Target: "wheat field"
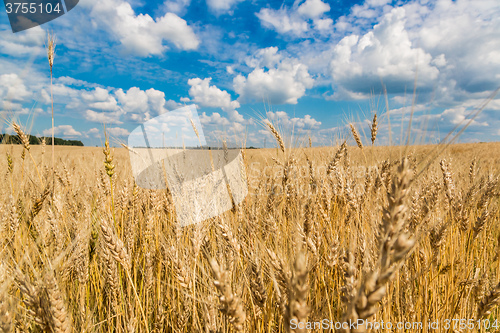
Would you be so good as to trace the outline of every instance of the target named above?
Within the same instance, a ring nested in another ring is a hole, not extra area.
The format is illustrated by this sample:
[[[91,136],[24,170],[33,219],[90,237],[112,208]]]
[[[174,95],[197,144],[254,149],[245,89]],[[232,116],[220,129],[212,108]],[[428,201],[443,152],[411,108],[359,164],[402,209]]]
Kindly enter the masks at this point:
[[[276,131],[278,149],[245,149],[244,157],[249,193],[243,203],[215,218],[182,228],[176,226],[175,208],[169,190],[145,190],[135,185],[126,148],[55,147],[54,184],[50,150],[43,146],[2,145],[0,208],[0,332],[282,332],[331,331],[360,332],[371,331],[369,325],[335,327],[334,323],[362,320],[373,323],[386,323],[384,328],[373,327],[372,331],[397,332],[436,332],[499,331],[497,305],[500,301],[500,184],[499,179],[500,143],[454,144],[441,151],[441,146],[384,147],[363,145],[359,137],[348,144],[317,148],[303,147],[287,148],[279,142],[280,134]],[[396,323],[411,323],[411,327],[398,327]]]

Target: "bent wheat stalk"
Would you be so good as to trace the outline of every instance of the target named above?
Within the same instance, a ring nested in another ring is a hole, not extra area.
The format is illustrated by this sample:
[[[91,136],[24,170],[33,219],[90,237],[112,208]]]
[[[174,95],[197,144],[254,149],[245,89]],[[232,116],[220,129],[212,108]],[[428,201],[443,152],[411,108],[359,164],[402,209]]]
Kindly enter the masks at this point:
[[[414,247],[415,241],[404,229],[407,220],[406,213],[408,209],[405,200],[408,194],[409,190],[411,171],[408,166],[408,160],[404,159],[398,169],[398,178],[393,180],[392,186],[388,196],[388,206],[384,211],[382,221],[382,236],[378,263],[378,267],[368,274],[364,282],[359,289],[357,294],[353,300],[348,304],[347,310],[344,316],[344,321],[350,321],[355,322],[359,319],[368,319],[378,311],[377,305],[382,300],[386,293],[386,284],[391,281],[401,265],[404,263],[404,259],[410,250]],[[356,332],[365,332],[366,328],[358,326]],[[344,332],[352,332],[348,327]]]
[[[219,298],[222,304],[222,308],[221,311],[226,315],[236,331],[241,332],[243,331],[246,318],[246,314],[240,298],[233,293],[232,290],[229,279],[230,272],[222,269],[214,258],[210,258],[209,262],[211,266],[214,277],[214,285],[221,294]]]

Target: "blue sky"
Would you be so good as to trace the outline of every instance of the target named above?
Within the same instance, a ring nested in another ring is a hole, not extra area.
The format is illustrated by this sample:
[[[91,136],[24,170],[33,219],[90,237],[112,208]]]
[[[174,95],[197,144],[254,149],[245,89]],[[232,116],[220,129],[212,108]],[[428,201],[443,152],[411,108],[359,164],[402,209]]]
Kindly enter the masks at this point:
[[[81,140],[87,145],[102,145],[103,123],[114,140],[125,142],[129,134],[140,124],[164,113],[188,105],[196,105],[204,131],[226,134],[239,140],[246,138],[247,146],[275,145],[262,123],[267,119],[279,127],[287,138],[292,129],[298,139],[311,136],[315,145],[328,145],[347,135],[347,123],[354,122],[368,144],[369,121],[377,111],[380,122],[379,144],[389,144],[389,127],[395,144],[404,139],[411,110],[415,80],[417,85],[411,138],[417,142],[436,142],[459,124],[500,85],[500,3],[495,0],[390,1],[386,0],[344,1],[303,0],[299,1],[197,0],[142,1],[136,0],[81,0],[78,6],[60,18],[24,32],[12,33],[3,5],[0,11],[0,111],[4,119],[2,132],[8,131],[6,123],[14,118],[26,125],[33,135],[50,134],[50,79],[45,47],[46,32],[53,31],[57,39],[56,54],[53,67],[56,136]],[[461,142],[482,141],[500,141],[500,96],[496,96],[460,137]],[[390,113],[387,113],[383,91],[385,84]]]

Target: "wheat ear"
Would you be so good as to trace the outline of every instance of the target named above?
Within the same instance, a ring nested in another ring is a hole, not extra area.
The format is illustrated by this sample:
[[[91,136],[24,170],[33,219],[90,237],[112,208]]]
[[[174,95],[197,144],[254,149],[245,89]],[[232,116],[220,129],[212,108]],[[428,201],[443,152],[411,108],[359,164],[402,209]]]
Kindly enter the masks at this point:
[[[209,261],[214,277],[214,285],[221,294],[219,299],[222,304],[222,308],[221,311],[226,315],[236,331],[241,332],[244,330],[244,325],[246,316],[241,299],[233,293],[230,283],[230,272],[222,269],[214,258],[210,258]]]
[[[377,114],[375,113],[372,121],[371,132],[371,139],[372,145],[373,145],[376,139],[378,129]]]
[[[53,90],[53,67],[55,52],[56,43],[55,36],[48,33],[47,38],[47,54],[49,63],[50,71],[51,85],[50,83],[51,101],[51,116],[52,124],[51,131],[52,139],[51,143],[52,149],[52,174],[53,178],[52,187],[52,193],[54,193],[55,185],[55,151],[54,144],[55,146],[54,131],[54,113]]]
[[[307,281],[308,274],[307,263],[307,259],[304,251],[300,251],[296,258],[293,266],[292,277],[288,284],[288,297],[289,301],[286,313],[286,320],[285,324],[291,332],[291,321],[295,319],[298,322],[307,322],[307,318],[310,310],[307,304],[307,300],[309,289]],[[306,332],[308,331],[305,327],[296,331],[300,332]]]
[[[53,328],[55,333],[68,333],[72,331],[71,321],[64,302],[61,292],[59,288],[53,271],[51,271],[46,275],[45,280],[45,284],[47,289],[47,293],[50,304],[50,311],[52,315]]]
[[[270,121],[267,121],[267,125],[269,129],[275,138],[282,152],[285,153],[285,147],[283,139],[281,135]]]
[[[477,319],[481,319],[489,315],[490,314],[493,307],[500,303],[500,283],[494,287],[487,296],[483,298],[483,300],[479,303],[478,310],[478,314]]]
[[[404,227],[407,219],[406,217],[407,207],[405,200],[408,194],[409,190],[411,171],[408,167],[408,160],[404,159],[398,169],[398,178],[393,180],[392,186],[388,195],[388,205],[383,214],[382,223],[382,238],[379,259],[377,268],[368,274],[362,286],[360,287],[356,296],[350,303],[344,318],[345,321],[356,321],[359,319],[368,319],[378,311],[377,306],[386,294],[386,284],[391,281],[402,263],[408,252],[413,248],[415,241],[409,234],[404,231]],[[366,328],[357,326],[357,332],[365,332]],[[346,332],[351,332],[348,328]]]
[[[363,145],[360,137],[358,132],[357,131],[355,127],[351,122],[349,125],[353,136],[359,148],[362,149],[363,147]]]

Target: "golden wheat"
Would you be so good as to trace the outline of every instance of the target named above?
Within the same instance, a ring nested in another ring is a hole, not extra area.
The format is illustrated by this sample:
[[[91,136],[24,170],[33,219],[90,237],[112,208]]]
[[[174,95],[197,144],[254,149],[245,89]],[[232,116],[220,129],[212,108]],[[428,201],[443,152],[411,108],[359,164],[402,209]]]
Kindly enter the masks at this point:
[[[56,148],[63,161],[55,166],[58,180],[50,197],[50,169],[40,167],[41,184],[36,179],[35,161],[41,161],[42,146],[5,146],[6,157],[0,160],[4,176],[12,181],[3,182],[0,205],[1,254],[0,271],[6,268],[10,279],[0,277],[0,329],[25,331],[154,332],[232,332],[286,332],[292,330],[292,323],[359,319],[425,323],[440,318],[469,318],[493,325],[498,315],[499,249],[499,158],[490,152],[500,149],[498,144],[456,145],[430,165],[424,177],[415,174],[416,164],[428,156],[432,147],[411,147],[396,160],[398,148],[373,146],[353,149],[344,142],[338,147],[286,149],[286,154],[276,159],[275,150],[246,150],[242,162],[250,194],[237,207],[203,223],[181,228],[176,225],[174,198],[168,190],[146,190],[135,184],[128,162],[129,150],[112,148],[105,141],[102,159],[94,157],[98,150],[91,148]],[[22,151],[33,156],[32,163],[21,161]],[[412,327],[409,332],[427,331]]]

